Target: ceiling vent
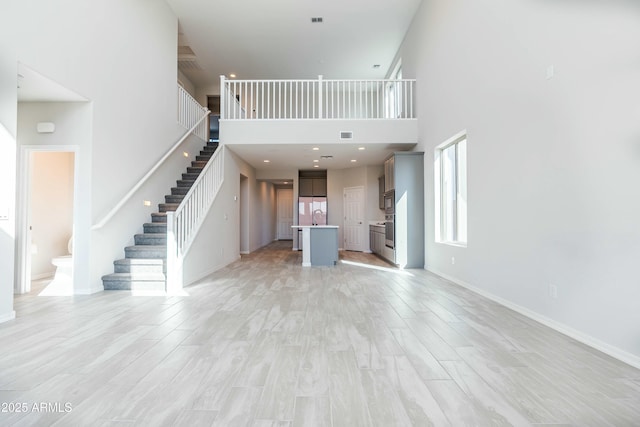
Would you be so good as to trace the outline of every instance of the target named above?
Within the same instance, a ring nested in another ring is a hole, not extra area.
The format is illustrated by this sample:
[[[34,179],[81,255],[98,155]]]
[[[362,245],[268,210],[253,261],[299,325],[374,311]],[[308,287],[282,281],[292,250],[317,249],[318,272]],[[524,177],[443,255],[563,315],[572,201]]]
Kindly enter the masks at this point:
[[[323,22],[323,18],[321,17],[312,17],[311,20],[312,23],[321,23]]]
[[[333,159],[333,156],[331,155],[323,155],[322,154],[321,159]]]
[[[343,140],[348,140],[353,139],[353,132],[351,131],[341,131],[340,134],[340,139]]]

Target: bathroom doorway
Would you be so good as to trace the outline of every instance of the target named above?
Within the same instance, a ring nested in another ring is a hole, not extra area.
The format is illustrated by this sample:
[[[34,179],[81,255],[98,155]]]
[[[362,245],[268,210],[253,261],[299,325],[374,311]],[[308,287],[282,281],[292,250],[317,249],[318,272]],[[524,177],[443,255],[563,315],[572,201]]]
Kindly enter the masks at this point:
[[[73,234],[76,182],[78,162],[76,146],[21,146],[21,188],[19,225],[20,267],[15,293],[42,292],[46,295],[69,295],[73,293],[73,257],[70,256],[73,250]]]

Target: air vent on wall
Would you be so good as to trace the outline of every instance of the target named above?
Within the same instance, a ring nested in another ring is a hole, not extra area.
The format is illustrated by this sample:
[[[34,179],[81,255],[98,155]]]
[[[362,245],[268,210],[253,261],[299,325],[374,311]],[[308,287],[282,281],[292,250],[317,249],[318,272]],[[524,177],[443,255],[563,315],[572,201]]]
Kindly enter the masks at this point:
[[[323,22],[323,18],[321,17],[312,17],[311,20],[312,23],[321,23]]]
[[[341,131],[340,134],[340,139],[345,140],[349,139],[353,139],[353,132],[351,131]]]

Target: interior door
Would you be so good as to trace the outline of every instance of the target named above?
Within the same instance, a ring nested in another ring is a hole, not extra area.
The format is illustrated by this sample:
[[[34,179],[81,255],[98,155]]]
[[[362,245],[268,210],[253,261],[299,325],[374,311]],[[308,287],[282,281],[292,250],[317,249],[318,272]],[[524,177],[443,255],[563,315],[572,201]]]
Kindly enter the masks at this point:
[[[344,249],[354,251],[364,251],[366,246],[365,243],[365,235],[366,231],[364,215],[364,187],[354,187],[344,188]]]
[[[277,240],[293,240],[293,230],[291,227],[293,224],[293,189],[278,189],[277,192]]]

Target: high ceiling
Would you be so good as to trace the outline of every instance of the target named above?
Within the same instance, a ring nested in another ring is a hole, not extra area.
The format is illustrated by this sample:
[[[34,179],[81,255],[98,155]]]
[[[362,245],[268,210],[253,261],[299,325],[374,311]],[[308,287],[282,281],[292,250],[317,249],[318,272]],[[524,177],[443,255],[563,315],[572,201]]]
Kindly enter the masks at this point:
[[[220,75],[236,74],[238,79],[308,79],[321,75],[329,79],[361,79],[384,78],[400,45],[421,0],[226,0],[166,0],[179,19],[180,68],[197,87],[216,85]],[[312,18],[322,18],[322,23],[312,23]]]
[[[327,79],[378,79],[386,77],[421,0],[198,0],[166,0],[177,16],[179,21],[178,62],[179,68],[198,89],[214,93],[211,88],[218,86],[220,74],[229,77],[234,74],[240,79],[314,79],[321,75]],[[310,145],[288,146],[253,144],[230,147],[257,169],[312,168],[312,159],[319,160],[320,167],[337,169],[381,163],[391,151],[407,149],[411,146],[367,146],[365,150],[357,150],[358,146],[323,146],[321,152],[312,152]],[[331,160],[322,159],[320,155],[333,155]],[[322,18],[322,23],[312,22],[312,18]]]

